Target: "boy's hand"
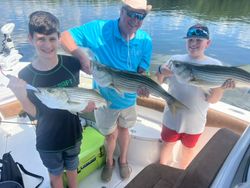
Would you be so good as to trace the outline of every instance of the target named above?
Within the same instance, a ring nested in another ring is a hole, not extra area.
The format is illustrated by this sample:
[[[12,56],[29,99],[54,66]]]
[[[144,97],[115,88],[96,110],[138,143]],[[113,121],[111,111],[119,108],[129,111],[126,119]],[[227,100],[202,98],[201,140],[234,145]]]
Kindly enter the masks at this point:
[[[9,77],[9,82],[7,86],[9,88],[10,88],[15,95],[19,100],[23,99],[27,97],[27,93],[26,86],[27,85],[25,81],[16,77],[11,75],[7,75],[8,79]]]
[[[91,102],[88,102],[88,104],[82,112],[93,112],[96,108],[96,106],[94,102],[93,101],[89,101]]]
[[[226,80],[224,83],[223,83],[221,87],[211,89],[209,94],[205,94],[206,101],[210,103],[215,103],[219,101],[222,97],[224,93],[225,90],[227,89],[231,89],[235,88],[235,82],[231,79]]]
[[[173,73],[169,68],[167,64],[162,64],[164,65],[160,65],[156,74],[156,76],[159,82],[162,83],[164,82],[164,78],[166,77],[170,77],[174,74]]]

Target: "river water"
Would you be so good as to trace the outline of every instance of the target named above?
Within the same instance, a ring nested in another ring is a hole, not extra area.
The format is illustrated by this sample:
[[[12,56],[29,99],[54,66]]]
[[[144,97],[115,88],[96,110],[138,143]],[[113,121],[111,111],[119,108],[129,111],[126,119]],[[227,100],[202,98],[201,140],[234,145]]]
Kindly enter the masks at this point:
[[[167,60],[171,55],[186,53],[184,36],[185,36],[187,28],[196,23],[202,23],[208,26],[211,34],[212,44],[207,51],[207,55],[221,60],[224,64],[235,66],[246,65],[246,69],[250,70],[250,0],[244,0],[237,1],[233,0],[178,0],[147,0],[154,7],[149,15],[145,18],[142,28],[151,35],[153,42],[153,53],[151,71],[154,72],[157,66]],[[119,17],[120,1],[114,0],[87,0],[83,1],[79,0],[13,0],[2,0],[0,6],[1,17],[0,18],[0,26],[6,23],[11,22],[15,23],[16,27],[12,35],[17,48],[23,55],[22,61],[32,61],[34,50],[27,40],[27,33],[28,17],[31,12],[38,10],[45,10],[50,12],[57,16],[61,23],[61,31],[85,23],[94,19],[115,19]],[[250,110],[250,93],[245,90],[236,90],[226,92],[222,100],[223,101],[245,109]]]

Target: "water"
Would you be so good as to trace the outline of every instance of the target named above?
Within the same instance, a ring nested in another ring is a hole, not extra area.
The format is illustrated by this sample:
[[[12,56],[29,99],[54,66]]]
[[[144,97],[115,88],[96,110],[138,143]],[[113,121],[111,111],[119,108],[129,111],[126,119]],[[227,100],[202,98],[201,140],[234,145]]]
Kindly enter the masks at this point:
[[[250,52],[250,0],[244,0],[239,1],[231,0],[150,0],[147,1],[153,5],[153,9],[144,21],[142,28],[148,32],[151,36],[153,41],[153,54],[151,70],[153,73],[157,66],[165,61],[172,55],[186,53],[184,36],[188,27],[198,22],[206,24],[210,30],[212,40],[212,44],[206,53],[210,56],[221,60],[224,64],[236,66],[247,65],[250,71],[250,62],[249,58]],[[61,23],[61,30],[65,30],[71,27],[77,26],[94,19],[114,19],[118,18],[119,14],[120,1],[114,0],[88,0],[82,1],[78,0],[46,0],[42,1],[38,0],[2,0],[0,7],[1,14],[0,21],[0,25],[10,22],[14,22],[16,26],[12,35],[17,48],[23,55],[22,61],[32,61],[34,50],[29,43],[27,37],[27,33],[28,17],[31,12],[38,10],[44,10],[49,11],[57,16]],[[222,100],[233,105],[250,110],[250,93],[244,90],[235,90],[226,92]]]

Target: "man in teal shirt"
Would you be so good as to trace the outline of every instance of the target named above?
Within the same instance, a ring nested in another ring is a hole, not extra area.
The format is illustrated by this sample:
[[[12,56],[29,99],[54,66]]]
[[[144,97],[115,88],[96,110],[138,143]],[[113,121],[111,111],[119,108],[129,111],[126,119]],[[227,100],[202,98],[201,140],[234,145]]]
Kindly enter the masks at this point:
[[[63,46],[70,52],[79,59],[85,68],[85,72],[90,72],[90,61],[80,47],[87,47],[93,52],[101,63],[116,69],[142,73],[146,71],[149,67],[152,50],[152,42],[150,36],[145,32],[139,29],[140,28],[147,13],[151,10],[152,6],[147,4],[147,0],[123,0],[123,4],[120,13],[120,18],[116,20],[96,20],[71,29],[62,33],[61,40]],[[106,137],[107,146],[106,151],[107,151],[106,164],[103,169],[101,176],[102,180],[107,182],[111,180],[112,174],[115,164],[113,157],[117,139],[120,147],[120,155],[118,160],[120,175],[123,179],[128,178],[131,172],[131,168],[128,166],[127,159],[127,153],[129,142],[129,128],[135,125],[137,116],[135,108],[137,93],[126,93],[122,96],[115,91],[114,89],[100,86],[95,83],[95,87],[98,88],[102,95],[110,104],[109,108],[103,109],[99,109],[96,118],[97,126],[99,129]]]

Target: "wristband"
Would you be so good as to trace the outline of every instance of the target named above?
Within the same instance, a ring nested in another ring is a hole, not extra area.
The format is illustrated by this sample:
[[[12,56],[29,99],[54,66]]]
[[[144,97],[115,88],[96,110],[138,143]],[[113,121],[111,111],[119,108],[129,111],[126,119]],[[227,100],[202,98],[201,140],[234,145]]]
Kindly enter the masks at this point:
[[[158,68],[158,72],[161,74],[162,74],[161,69],[161,64]]]

